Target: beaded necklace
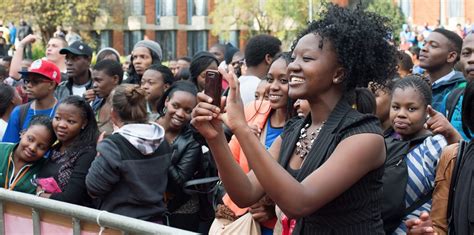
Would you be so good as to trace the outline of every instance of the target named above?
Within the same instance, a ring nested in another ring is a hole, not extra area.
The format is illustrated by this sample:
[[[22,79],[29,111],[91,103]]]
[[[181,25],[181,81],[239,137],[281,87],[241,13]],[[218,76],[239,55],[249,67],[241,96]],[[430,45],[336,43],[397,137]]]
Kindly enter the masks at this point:
[[[300,134],[298,140],[296,144],[296,154],[302,159],[304,159],[309,152],[312,146],[317,134],[319,134],[325,123],[325,121],[323,121],[321,125],[317,128],[312,133],[308,135],[307,130],[310,125],[308,122],[300,131]]]

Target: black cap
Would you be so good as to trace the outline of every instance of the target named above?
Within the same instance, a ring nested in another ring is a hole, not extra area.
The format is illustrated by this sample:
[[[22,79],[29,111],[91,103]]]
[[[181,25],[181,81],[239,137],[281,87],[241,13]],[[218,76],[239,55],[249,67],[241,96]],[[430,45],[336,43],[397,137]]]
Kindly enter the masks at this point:
[[[93,51],[88,45],[81,41],[76,41],[70,45],[68,46],[70,47],[62,48],[59,53],[62,54],[67,54],[80,55],[92,57]]]

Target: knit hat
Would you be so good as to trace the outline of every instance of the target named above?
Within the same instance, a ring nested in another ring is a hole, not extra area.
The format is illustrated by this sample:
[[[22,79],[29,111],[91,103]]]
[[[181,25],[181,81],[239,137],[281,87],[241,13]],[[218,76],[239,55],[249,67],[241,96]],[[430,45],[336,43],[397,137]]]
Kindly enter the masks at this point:
[[[133,49],[135,49],[139,47],[144,47],[149,49],[155,53],[158,57],[161,62],[162,58],[162,51],[161,47],[157,42],[149,40],[143,40],[136,43]]]
[[[52,80],[58,84],[61,82],[61,77],[59,68],[53,63],[46,60],[39,59],[35,61],[34,61],[29,68],[28,71],[20,71],[19,73],[26,77],[30,74],[38,74],[43,76],[48,79]]]
[[[106,48],[101,48],[103,49],[99,50],[96,56],[97,58],[99,57],[101,53],[103,53],[107,51],[109,51],[116,55],[117,58],[120,59],[120,53],[115,49],[111,47],[104,47]]]

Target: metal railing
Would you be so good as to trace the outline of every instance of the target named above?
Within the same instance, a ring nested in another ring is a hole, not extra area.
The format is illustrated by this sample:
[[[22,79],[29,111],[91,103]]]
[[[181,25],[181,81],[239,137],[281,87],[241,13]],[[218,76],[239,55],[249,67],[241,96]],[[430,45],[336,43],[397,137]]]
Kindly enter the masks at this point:
[[[31,208],[31,217],[33,224],[33,235],[41,235],[41,212],[45,211],[50,213],[57,214],[71,218],[73,235],[81,235],[81,221],[96,224],[101,228],[109,228],[121,231],[124,234],[181,234],[186,235],[195,233],[166,226],[136,219],[116,214],[67,203],[39,197],[32,195],[18,192],[10,191],[0,188],[0,235],[5,235],[5,229],[4,206],[11,203]]]

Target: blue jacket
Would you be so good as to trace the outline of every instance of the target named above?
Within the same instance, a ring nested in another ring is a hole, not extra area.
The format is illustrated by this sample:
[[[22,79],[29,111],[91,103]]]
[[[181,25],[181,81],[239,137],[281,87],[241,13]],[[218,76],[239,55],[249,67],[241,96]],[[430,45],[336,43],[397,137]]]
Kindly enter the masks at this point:
[[[457,71],[455,73],[449,80],[441,82],[432,86],[432,97],[433,95],[432,107],[439,112],[442,112],[441,108],[443,101],[448,94],[453,90],[458,87],[460,87],[466,83],[466,81],[462,73]]]

